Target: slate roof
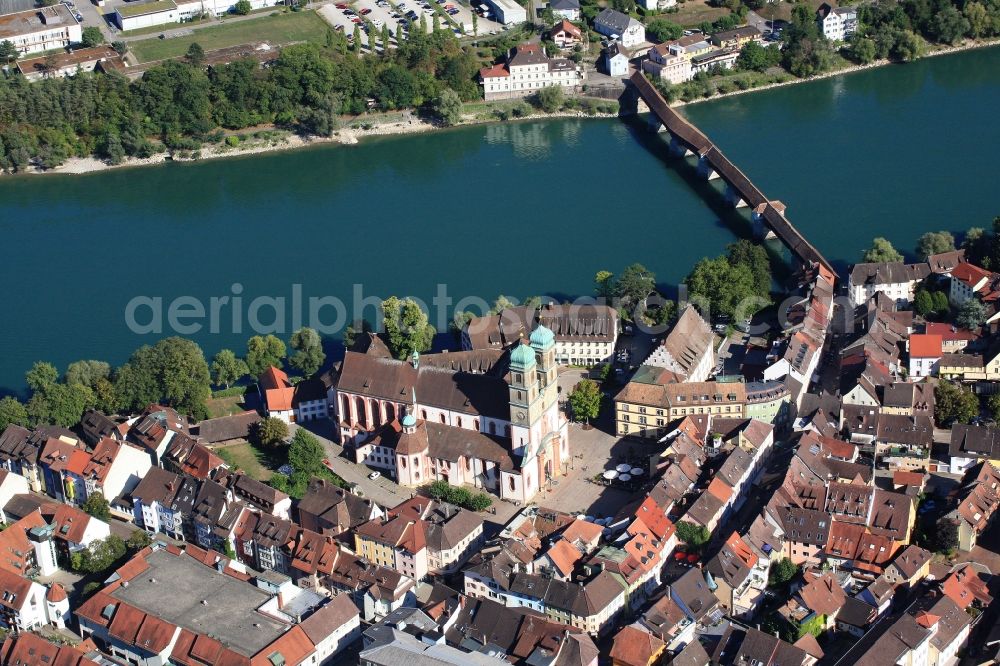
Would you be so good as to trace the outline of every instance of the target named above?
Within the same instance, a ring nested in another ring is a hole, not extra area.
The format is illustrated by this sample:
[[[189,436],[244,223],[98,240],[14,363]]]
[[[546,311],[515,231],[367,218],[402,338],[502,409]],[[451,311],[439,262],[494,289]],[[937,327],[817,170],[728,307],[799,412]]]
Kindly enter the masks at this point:
[[[619,35],[623,35],[632,20],[628,15],[612,9],[606,8],[595,17],[594,22],[595,26],[603,26]]]
[[[991,427],[970,425],[957,423],[952,426],[949,453],[951,457],[959,457],[979,459],[1000,459],[1000,430]]]

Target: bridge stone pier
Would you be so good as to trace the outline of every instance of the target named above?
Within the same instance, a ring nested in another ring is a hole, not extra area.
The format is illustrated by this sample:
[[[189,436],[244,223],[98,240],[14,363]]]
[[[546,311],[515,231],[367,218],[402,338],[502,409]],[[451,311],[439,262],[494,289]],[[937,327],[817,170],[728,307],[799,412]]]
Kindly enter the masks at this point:
[[[694,154],[680,139],[671,134],[669,149],[670,154],[676,157],[683,157]]]
[[[728,203],[729,203],[735,208],[741,208],[749,206],[738,190],[729,184],[727,183],[725,190],[725,197]]]
[[[724,155],[714,143],[695,126],[671,108],[642,72],[634,72],[629,79],[638,99],[647,105],[651,114],[649,125],[659,131],[666,131],[670,137],[670,154],[677,156],[698,155],[697,173],[707,180],[721,178],[725,183],[724,198],[735,208],[752,208],[751,221],[757,238],[777,238],[807,267],[819,265],[832,275],[836,275],[834,268],[785,217],[786,206],[779,201],[769,199],[743,172]]]
[[[711,162],[706,155],[702,155],[699,159],[697,167],[698,174],[710,181],[720,177],[718,173]]]

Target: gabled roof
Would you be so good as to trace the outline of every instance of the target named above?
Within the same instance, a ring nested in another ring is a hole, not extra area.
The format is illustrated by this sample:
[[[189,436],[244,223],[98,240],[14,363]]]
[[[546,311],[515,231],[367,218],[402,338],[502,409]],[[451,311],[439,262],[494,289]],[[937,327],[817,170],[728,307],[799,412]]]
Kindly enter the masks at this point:
[[[581,30],[576,26],[567,20],[563,19],[554,25],[550,31],[550,34],[555,34],[560,32],[564,32],[577,38],[581,38],[582,34]],[[579,7],[577,4],[577,10]],[[557,9],[554,6],[553,9]]]
[[[846,599],[846,595],[835,577],[830,572],[826,572],[805,585],[798,593],[806,607],[818,614],[829,616],[836,614]]]
[[[0,663],[16,666],[99,666],[96,662],[87,657],[85,651],[70,645],[56,645],[36,634],[27,631],[7,638],[0,647]]]
[[[20,575],[25,575],[29,567],[34,561],[34,552],[33,547],[27,536],[29,530],[46,525],[40,512],[35,510],[0,532],[0,569]]]
[[[289,381],[286,373],[279,369],[271,366],[261,375],[258,381],[259,388],[263,392],[267,410],[271,412],[292,411],[295,389]]]
[[[623,666],[647,666],[664,651],[666,645],[662,640],[648,632],[631,625],[624,627],[615,635],[610,653],[612,661]]]

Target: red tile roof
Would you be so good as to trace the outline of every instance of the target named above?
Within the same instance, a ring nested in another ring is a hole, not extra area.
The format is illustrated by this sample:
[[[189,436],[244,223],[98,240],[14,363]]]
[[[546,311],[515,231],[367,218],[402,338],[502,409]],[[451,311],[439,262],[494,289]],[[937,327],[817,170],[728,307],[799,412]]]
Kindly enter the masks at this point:
[[[632,626],[626,626],[615,635],[610,655],[614,664],[620,664],[624,666],[648,666],[665,650],[665,644],[662,640],[648,632]]]
[[[582,34],[581,30],[573,24],[567,20],[563,19],[558,23],[554,25],[550,32],[550,34],[554,35],[560,32],[565,32],[577,38],[581,38]]]
[[[45,517],[50,523],[55,525],[55,537],[73,543],[83,543],[84,536],[90,521],[95,519],[85,512],[71,505],[65,504],[54,504],[43,507],[42,511]]]
[[[729,500],[733,493],[733,489],[720,479],[717,477],[712,480],[706,491],[724,503]]]
[[[314,645],[300,625],[296,625],[271,644],[260,651],[251,661],[251,666],[273,666],[273,661],[269,658],[277,652],[283,657],[285,664],[292,665],[301,663],[314,649]]]
[[[490,67],[480,69],[480,76],[482,79],[493,78],[505,78],[510,76],[510,73],[505,64],[497,64]]]
[[[925,477],[924,473],[898,470],[893,473],[893,483],[897,486],[913,486],[922,487],[924,483]]]
[[[930,322],[925,325],[924,333],[940,335],[944,341],[951,341],[958,340],[973,341],[979,338],[978,334],[966,329],[958,329],[948,323]]]
[[[829,616],[835,614],[845,602],[847,596],[835,577],[831,573],[827,572],[807,584],[799,591],[799,595],[802,599],[806,607],[818,614]]]
[[[291,411],[294,395],[294,388],[289,381],[286,373],[272,366],[267,369],[259,379],[260,388],[264,391],[268,411]]]
[[[565,577],[569,577],[573,572],[576,562],[582,558],[581,552],[567,541],[562,539],[551,546],[546,554],[560,573]]]
[[[20,575],[24,574],[28,565],[33,559],[34,552],[32,544],[27,537],[27,533],[30,529],[42,526],[45,522],[39,511],[36,510],[0,532],[0,570],[5,570]]]
[[[985,279],[989,279],[991,273],[983,268],[967,262],[962,262],[953,269],[951,275],[953,279],[957,279],[966,284],[971,288],[975,288],[978,283]]]
[[[19,612],[27,602],[32,585],[32,581],[18,574],[5,570],[0,570],[0,587],[5,593],[0,600],[0,605]],[[6,594],[8,591],[10,595]]]
[[[8,637],[0,647],[0,663],[5,664],[24,666],[97,666],[96,662],[86,657],[86,653],[81,648],[67,645],[58,646],[33,633],[25,632],[16,636]]]
[[[912,334],[909,340],[910,358],[939,358],[942,354],[942,336],[935,334]]]
[[[738,532],[734,531],[727,540],[726,544],[734,555],[744,562],[743,563],[752,568],[758,563],[759,558],[755,552],[744,542]]]
[[[967,609],[975,600],[985,605],[991,602],[992,598],[988,591],[987,586],[979,576],[978,572],[972,565],[967,565],[954,571],[944,579],[942,586],[943,592],[962,608]]]
[[[46,595],[47,600],[53,603],[57,603],[68,599],[68,596],[63,586],[58,583],[53,583]]]

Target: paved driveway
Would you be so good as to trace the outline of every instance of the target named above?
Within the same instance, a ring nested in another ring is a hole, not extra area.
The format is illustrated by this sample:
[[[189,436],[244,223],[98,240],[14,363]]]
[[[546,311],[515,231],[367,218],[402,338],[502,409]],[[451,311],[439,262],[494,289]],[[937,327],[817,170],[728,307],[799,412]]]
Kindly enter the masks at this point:
[[[384,476],[372,481],[368,476],[373,470],[366,466],[357,464],[342,456],[343,448],[333,440],[333,424],[329,421],[315,421],[300,425],[291,425],[289,435],[293,435],[297,427],[304,427],[317,437],[323,445],[332,470],[348,482],[357,485],[361,490],[364,496],[385,507],[392,507],[413,496],[413,489],[404,488]]]

